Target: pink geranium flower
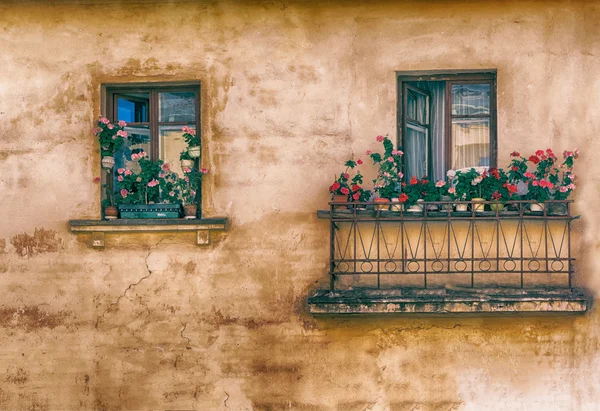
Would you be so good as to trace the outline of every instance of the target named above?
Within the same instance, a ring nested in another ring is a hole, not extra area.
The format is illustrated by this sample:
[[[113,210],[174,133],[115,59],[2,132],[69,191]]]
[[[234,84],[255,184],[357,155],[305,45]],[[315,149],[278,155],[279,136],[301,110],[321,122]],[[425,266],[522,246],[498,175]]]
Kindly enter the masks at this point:
[[[118,174],[123,174],[125,172],[125,168],[120,168],[117,170]]]
[[[191,171],[191,169],[187,167],[184,167],[183,170],[184,173],[190,173]]]
[[[120,130],[118,132],[117,130],[117,135],[121,137],[126,138],[128,137],[128,133],[126,131]]]
[[[131,175],[132,173],[132,171],[131,170],[127,170],[123,173],[126,175]]]
[[[107,128],[112,130],[114,127],[114,125],[112,124],[107,124]]]
[[[122,189],[121,188],[120,193],[123,198],[126,198],[128,194],[128,191],[126,189]]]
[[[390,162],[394,162],[394,161],[393,157],[389,156],[391,157],[388,157],[387,161]]]
[[[159,181],[155,179],[152,179],[148,184],[149,187],[154,187],[158,185],[159,183]]]
[[[368,149],[368,151],[367,149],[365,153],[368,157],[369,156],[372,154],[372,150]]]
[[[402,172],[398,172],[398,176],[399,178],[403,178],[403,176],[404,176]]]
[[[169,194],[169,196],[173,197],[174,195],[175,197],[175,192],[174,191],[170,191]]]
[[[564,193],[568,191],[568,187],[566,186],[561,186],[559,190],[562,193]]]
[[[568,185],[567,188],[571,190],[575,190],[576,189],[576,185],[572,183]]]
[[[379,134],[376,138],[377,142],[382,142],[384,141],[384,137],[380,135]]]
[[[170,169],[170,164],[168,163],[164,163],[161,165],[161,169],[164,171],[169,171]]]
[[[454,187],[450,187],[448,190],[448,193],[453,194],[455,194],[456,191]]]
[[[125,178],[121,175],[120,174],[117,178],[119,182],[122,182],[124,179]]]
[[[100,120],[101,123],[105,124],[109,124],[110,122],[110,120],[109,119],[105,117],[101,117]]]
[[[94,135],[98,135],[102,130],[101,128],[97,127],[93,130]]]
[[[199,171],[203,174],[207,174],[208,173],[208,169],[207,168],[203,168]]]
[[[125,121],[121,120],[118,123],[118,124],[120,127],[124,127],[128,124]]]
[[[441,180],[440,180],[436,182],[435,186],[439,188],[443,187],[446,183],[445,181]]]

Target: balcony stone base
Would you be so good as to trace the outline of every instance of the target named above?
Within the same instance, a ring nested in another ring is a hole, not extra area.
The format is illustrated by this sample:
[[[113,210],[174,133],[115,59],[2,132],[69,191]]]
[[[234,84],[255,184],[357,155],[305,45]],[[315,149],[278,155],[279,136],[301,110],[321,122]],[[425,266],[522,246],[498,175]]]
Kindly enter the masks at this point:
[[[310,312],[314,315],[385,314],[436,315],[502,315],[513,314],[522,315],[557,314],[561,315],[574,314],[583,314],[587,309],[587,300],[582,289],[537,289],[533,290],[511,289],[405,289],[383,290],[361,289],[328,291],[319,289],[313,296],[308,298]]]

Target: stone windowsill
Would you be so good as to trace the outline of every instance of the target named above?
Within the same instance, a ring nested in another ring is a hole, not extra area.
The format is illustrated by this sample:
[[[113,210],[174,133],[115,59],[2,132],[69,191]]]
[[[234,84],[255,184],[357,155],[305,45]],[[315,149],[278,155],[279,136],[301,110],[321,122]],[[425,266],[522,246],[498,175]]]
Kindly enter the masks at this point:
[[[105,234],[120,233],[159,232],[196,232],[196,241],[198,245],[206,245],[210,244],[210,233],[213,231],[227,231],[228,219],[225,217],[217,217],[213,218],[189,219],[127,219],[105,220],[69,220],[71,233],[92,233],[92,247],[104,248],[105,244]]]
[[[528,314],[583,314],[587,309],[587,299],[581,289],[539,289],[533,290],[511,289],[411,289],[379,290],[355,289],[353,290],[320,290],[308,299],[310,311],[313,315],[383,314],[441,315]]]

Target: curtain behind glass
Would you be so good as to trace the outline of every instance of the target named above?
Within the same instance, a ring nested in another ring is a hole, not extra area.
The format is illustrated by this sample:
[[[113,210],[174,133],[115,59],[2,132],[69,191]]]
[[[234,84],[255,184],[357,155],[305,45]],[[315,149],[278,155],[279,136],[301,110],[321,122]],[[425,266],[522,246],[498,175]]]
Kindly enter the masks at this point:
[[[480,166],[490,166],[490,84],[452,84],[452,91],[452,154],[452,164],[454,169],[459,169]]]

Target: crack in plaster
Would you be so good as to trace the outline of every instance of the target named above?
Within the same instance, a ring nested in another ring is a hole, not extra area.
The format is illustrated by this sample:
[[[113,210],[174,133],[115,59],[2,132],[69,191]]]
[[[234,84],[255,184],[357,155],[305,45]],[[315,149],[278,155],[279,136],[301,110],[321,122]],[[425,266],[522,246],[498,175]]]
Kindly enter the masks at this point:
[[[184,334],[183,334],[187,327],[188,323],[184,323],[184,322],[180,320],[181,323],[183,327],[180,332],[181,338],[187,340],[186,347],[186,349],[191,349],[191,347],[190,345],[191,341],[189,337],[184,336]]]
[[[143,281],[150,277],[153,272],[150,268],[148,264],[148,260],[153,250],[161,244],[166,238],[163,238],[148,250],[148,253],[145,258],[144,261],[148,274],[139,279],[137,282],[129,284],[123,293],[118,297],[116,301],[108,306],[108,307],[98,319],[96,322],[96,329],[99,323],[106,315],[106,314],[110,312],[113,307],[117,306],[122,298],[126,297],[127,292],[134,287],[138,285]]]
[[[230,395],[225,391],[224,391],[226,395],[226,398],[224,400],[224,405],[227,409],[228,407],[227,402],[230,397]]]

